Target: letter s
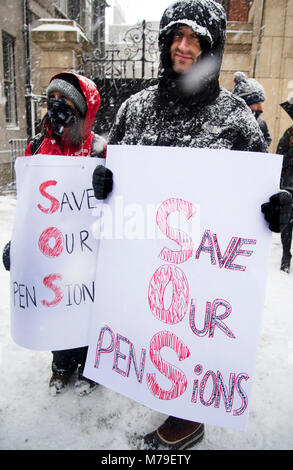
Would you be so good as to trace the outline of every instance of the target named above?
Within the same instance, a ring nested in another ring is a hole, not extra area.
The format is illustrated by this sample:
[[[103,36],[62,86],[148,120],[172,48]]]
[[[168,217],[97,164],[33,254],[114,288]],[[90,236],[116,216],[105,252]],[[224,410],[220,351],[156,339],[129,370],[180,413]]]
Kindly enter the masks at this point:
[[[170,227],[167,223],[168,216],[173,212],[179,211],[185,215],[188,221],[196,212],[196,208],[193,204],[181,199],[172,198],[163,202],[158,209],[156,217],[156,222],[163,234],[164,234],[170,239],[176,242],[181,247],[180,251],[171,250],[165,247],[160,253],[159,256],[161,259],[171,263],[179,264],[184,262],[192,256],[193,246],[193,242],[191,237],[183,231]]]
[[[43,284],[47,287],[51,289],[55,294],[55,298],[50,302],[46,301],[47,300],[42,300],[42,304],[45,306],[49,307],[57,305],[62,300],[63,296],[62,290],[52,282],[55,280],[62,280],[62,276],[59,274],[52,274],[47,276],[43,279]]]
[[[236,379],[236,389],[242,401],[241,405],[238,409],[233,411],[233,416],[238,416],[244,413],[248,405],[248,399],[247,395],[241,386],[241,381],[243,380],[247,381],[250,377],[245,373],[239,373]]]
[[[170,390],[164,390],[156,383],[156,374],[147,374],[146,379],[148,387],[154,396],[162,400],[169,400],[174,399],[182,395],[185,391],[187,387],[187,379],[183,371],[170,364],[161,357],[160,352],[163,347],[168,347],[172,349],[177,353],[179,361],[182,361],[190,356],[190,352],[181,340],[175,335],[167,331],[162,331],[154,335],[150,344],[150,357],[152,362],[158,370],[161,373],[170,380],[173,382]]]
[[[39,204],[37,206],[41,211],[47,214],[51,214],[57,211],[58,210],[60,205],[58,200],[54,197],[45,191],[45,189],[49,186],[54,185],[54,187],[57,183],[57,181],[53,180],[48,180],[40,185],[39,189],[42,196],[43,196],[50,200],[51,204],[51,207],[46,209],[47,208],[45,208]]]

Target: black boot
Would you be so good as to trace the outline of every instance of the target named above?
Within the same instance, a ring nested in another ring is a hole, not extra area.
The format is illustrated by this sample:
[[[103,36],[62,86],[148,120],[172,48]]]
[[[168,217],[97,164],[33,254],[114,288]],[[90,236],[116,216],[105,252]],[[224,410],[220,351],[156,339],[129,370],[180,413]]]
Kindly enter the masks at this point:
[[[83,376],[83,366],[79,366],[78,373],[78,379],[75,384],[75,392],[80,396],[82,396],[90,394],[98,385],[98,384],[91,380]]]
[[[49,383],[49,388],[50,394],[55,395],[60,393],[65,388],[78,366],[80,353],[79,352],[80,348],[75,349],[65,350],[52,351],[53,357],[52,366],[52,376]]]
[[[280,269],[285,272],[289,274],[290,270],[290,264],[292,255],[287,253],[282,255],[281,265]]]
[[[85,348],[80,348],[80,354],[78,372],[78,379],[75,384],[75,392],[80,396],[82,396],[90,394],[98,385],[98,384],[91,380],[87,378],[83,375],[87,355],[88,347],[83,347]]]
[[[280,269],[285,272],[288,273],[290,272],[291,252],[292,235],[293,225],[293,217],[291,217],[289,222],[282,231],[281,233],[281,237],[282,249],[283,250],[282,255],[281,265]]]

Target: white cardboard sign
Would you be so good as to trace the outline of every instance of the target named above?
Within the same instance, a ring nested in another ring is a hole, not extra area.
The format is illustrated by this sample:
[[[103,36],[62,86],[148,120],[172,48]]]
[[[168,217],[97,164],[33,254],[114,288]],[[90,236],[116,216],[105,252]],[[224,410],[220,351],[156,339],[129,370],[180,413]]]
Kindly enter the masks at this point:
[[[93,211],[97,204],[93,191],[91,182],[93,170],[97,164],[104,164],[104,159],[75,157],[41,156],[18,158],[16,162],[17,202],[11,246],[11,331],[13,339],[20,345],[31,349],[44,350],[68,349],[88,345],[88,324],[96,294],[95,276],[97,259],[98,243],[91,229],[94,220]]]
[[[247,422],[264,298],[270,248],[271,235],[261,212],[261,206],[279,187],[279,178],[282,159],[278,156],[221,150],[127,146],[108,146],[107,165],[114,172],[114,190],[103,207],[103,213],[100,218],[100,248],[96,279],[98,289],[90,328],[89,349],[85,372],[86,376],[159,412],[191,420],[245,430]]]

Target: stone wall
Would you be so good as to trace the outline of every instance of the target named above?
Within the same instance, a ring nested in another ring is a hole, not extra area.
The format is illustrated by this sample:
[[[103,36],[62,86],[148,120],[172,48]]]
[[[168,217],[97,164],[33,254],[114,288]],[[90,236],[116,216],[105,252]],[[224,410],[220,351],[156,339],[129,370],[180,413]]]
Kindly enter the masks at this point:
[[[1,131],[0,136],[0,177],[2,181],[10,174],[10,151],[9,140],[13,138],[20,138],[26,135],[26,121],[24,113],[18,112],[17,123],[6,123],[5,106],[5,96],[3,87],[4,81],[2,78],[4,76],[3,65],[2,31],[15,38],[15,70],[17,79],[16,86],[16,99],[18,111],[25,109],[24,88],[25,79],[24,72],[24,61],[23,38],[22,32],[23,26],[22,1],[17,1],[12,4],[11,0],[1,0],[0,5],[0,75],[1,79],[0,84],[0,127]]]
[[[292,121],[279,104],[286,101],[293,93],[293,0],[254,0],[249,13],[248,22],[228,22],[227,38],[221,76],[221,84],[231,91],[233,87],[233,74],[238,70],[246,72],[249,77],[254,77],[264,86],[267,98],[264,104],[264,112],[262,116],[267,122],[273,140],[269,152],[275,152],[279,139],[287,128],[292,125]]]

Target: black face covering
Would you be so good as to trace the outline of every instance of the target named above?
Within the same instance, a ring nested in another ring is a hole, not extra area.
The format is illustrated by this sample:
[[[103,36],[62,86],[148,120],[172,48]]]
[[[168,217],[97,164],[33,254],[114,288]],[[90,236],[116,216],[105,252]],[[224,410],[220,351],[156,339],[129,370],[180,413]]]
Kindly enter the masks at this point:
[[[62,134],[65,128],[71,127],[75,123],[76,119],[76,115],[75,111],[64,99],[54,98],[50,98],[47,104],[48,115],[49,119],[53,132],[56,136],[61,137]]]

